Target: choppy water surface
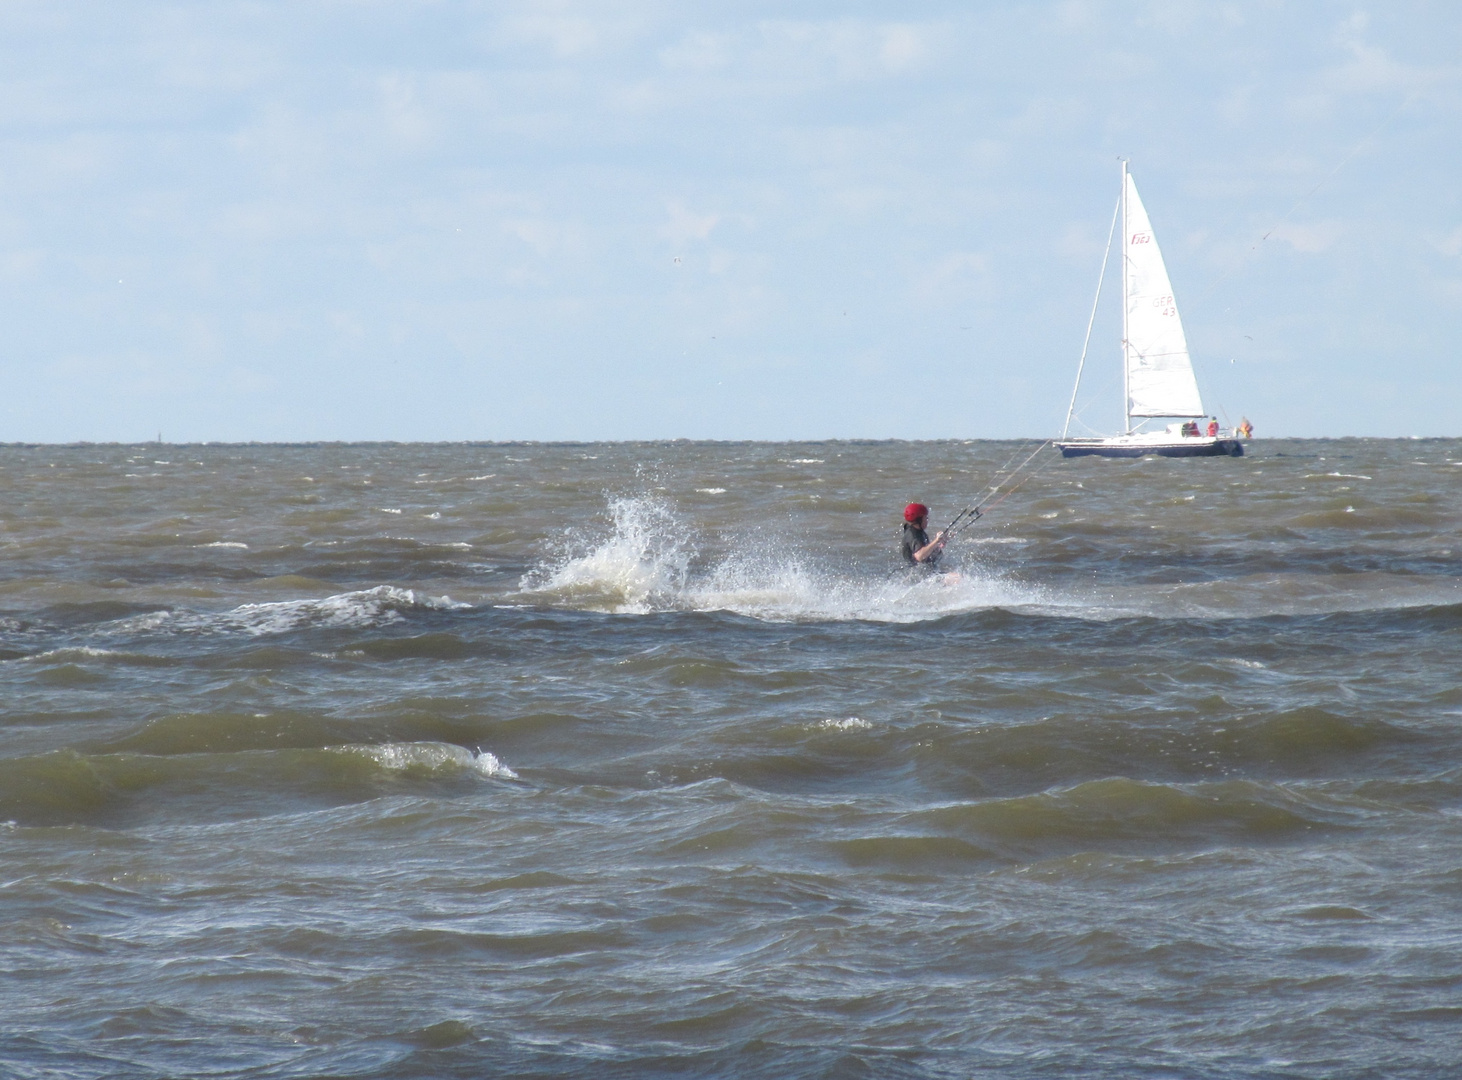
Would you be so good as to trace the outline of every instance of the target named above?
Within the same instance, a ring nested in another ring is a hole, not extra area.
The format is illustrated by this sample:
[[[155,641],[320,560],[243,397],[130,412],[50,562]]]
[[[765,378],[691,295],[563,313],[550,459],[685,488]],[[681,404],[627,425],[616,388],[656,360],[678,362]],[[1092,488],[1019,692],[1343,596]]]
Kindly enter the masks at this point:
[[[0,1072],[13,1077],[249,1076],[1432,1077],[1462,1063],[1462,441],[1259,442],[1241,459],[1048,462],[951,553],[959,578],[912,578],[892,561],[902,504],[921,498],[942,518],[1021,447],[1004,443],[0,448],[0,664],[5,688],[0,770]]]

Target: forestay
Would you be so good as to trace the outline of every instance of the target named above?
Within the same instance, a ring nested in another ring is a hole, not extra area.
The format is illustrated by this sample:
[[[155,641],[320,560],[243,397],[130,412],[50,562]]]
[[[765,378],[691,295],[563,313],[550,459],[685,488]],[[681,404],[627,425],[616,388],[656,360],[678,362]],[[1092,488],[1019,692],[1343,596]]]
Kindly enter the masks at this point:
[[[1125,358],[1127,370],[1127,412],[1130,417],[1200,417],[1205,416],[1169,277],[1148,217],[1130,174],[1126,174],[1126,223],[1124,240],[1127,308]]]

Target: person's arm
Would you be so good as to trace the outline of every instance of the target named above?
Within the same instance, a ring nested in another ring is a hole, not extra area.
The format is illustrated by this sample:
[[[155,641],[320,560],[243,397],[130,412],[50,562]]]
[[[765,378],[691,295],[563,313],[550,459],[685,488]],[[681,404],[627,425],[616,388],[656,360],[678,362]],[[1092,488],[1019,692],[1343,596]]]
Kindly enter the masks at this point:
[[[913,553],[913,558],[916,562],[921,563],[937,556],[942,550],[945,544],[944,533],[941,532],[928,544]]]

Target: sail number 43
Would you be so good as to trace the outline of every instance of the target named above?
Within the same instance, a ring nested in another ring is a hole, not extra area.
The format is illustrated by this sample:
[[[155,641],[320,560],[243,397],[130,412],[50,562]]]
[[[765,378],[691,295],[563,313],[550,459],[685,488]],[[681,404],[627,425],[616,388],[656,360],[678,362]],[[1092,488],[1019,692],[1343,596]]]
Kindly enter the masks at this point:
[[[1177,313],[1173,295],[1168,295],[1154,297],[1151,304],[1158,309],[1158,313],[1165,316],[1176,316]]]

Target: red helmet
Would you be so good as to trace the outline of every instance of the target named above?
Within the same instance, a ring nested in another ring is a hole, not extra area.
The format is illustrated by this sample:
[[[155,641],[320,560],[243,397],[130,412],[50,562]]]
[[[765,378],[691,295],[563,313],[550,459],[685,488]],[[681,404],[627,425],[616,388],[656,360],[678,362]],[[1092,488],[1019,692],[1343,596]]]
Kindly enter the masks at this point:
[[[927,517],[929,511],[928,507],[921,503],[914,502],[909,504],[905,507],[904,514],[905,521],[909,522],[913,522],[921,519]]]

